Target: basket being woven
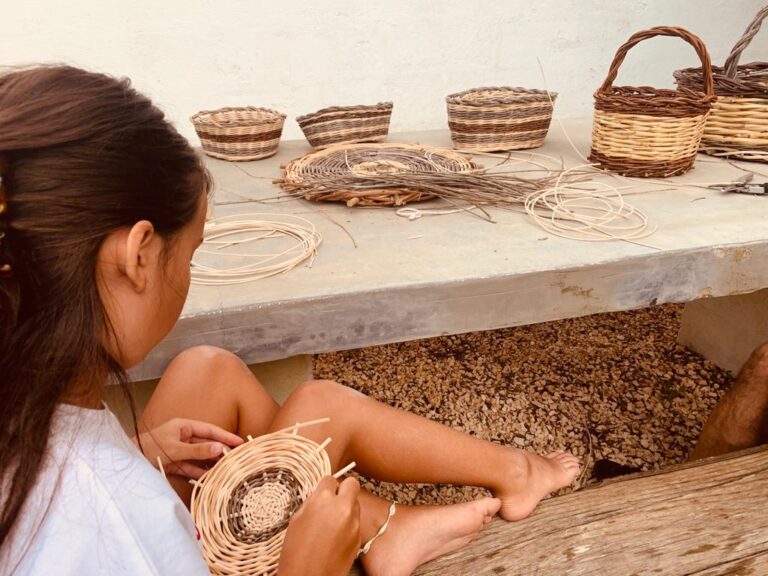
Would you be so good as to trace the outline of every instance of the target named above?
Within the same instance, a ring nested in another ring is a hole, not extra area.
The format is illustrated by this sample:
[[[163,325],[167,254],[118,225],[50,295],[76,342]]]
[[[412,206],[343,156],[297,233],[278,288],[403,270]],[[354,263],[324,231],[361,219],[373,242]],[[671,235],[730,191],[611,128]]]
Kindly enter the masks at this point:
[[[191,513],[200,534],[204,557],[213,575],[237,576],[248,574],[271,576],[276,574],[286,530],[291,517],[314,490],[322,478],[331,474],[330,462],[324,446],[298,435],[296,429],[316,423],[311,422],[251,439],[226,454],[194,484],[191,503]]]
[[[673,27],[657,27],[634,34],[616,53],[605,81],[595,93],[595,109],[590,160],[601,167],[628,176],[651,177],[663,177],[683,174],[692,168],[707,118],[714,99],[710,58],[702,41],[685,29]],[[656,36],[668,36],[679,37],[693,46],[702,63],[704,74],[703,92],[681,88],[675,90],[646,87],[616,87],[612,84],[627,53],[635,44]]]
[[[389,102],[375,104],[343,107],[328,107],[309,114],[297,117],[296,120],[310,144],[318,150],[335,144],[365,142],[378,142],[384,140],[388,133],[393,104]]]
[[[246,161],[260,159],[274,155],[277,151],[286,115],[272,109],[255,107],[242,107],[240,108],[224,108],[212,111],[202,111],[192,116],[191,120],[200,139],[204,152],[213,157],[231,161]]]
[[[558,93],[515,87],[487,87],[469,90],[449,95],[446,99],[449,127],[455,148],[483,151],[500,151],[535,148],[543,145],[552,117],[553,105]]]
[[[349,206],[402,206],[406,203],[434,199],[433,195],[402,186],[398,187],[377,183],[376,177],[403,174],[419,174],[439,172],[471,172],[480,168],[465,156],[451,150],[411,144],[392,143],[388,144],[363,144],[339,145],[308,154],[292,161],[283,167],[283,178],[278,182],[286,192],[293,193],[299,190],[305,199],[315,201],[344,202]],[[365,187],[345,188],[342,181],[345,176],[366,178]],[[305,194],[306,184],[311,184],[316,192]]]
[[[759,30],[763,21],[768,15],[768,5],[760,10],[731,51],[723,67],[713,67],[714,90],[717,98],[704,128],[700,151],[717,156],[748,160],[768,161],[768,62],[756,62],[742,65],[738,64],[741,55]],[[703,85],[703,72],[701,68],[688,68],[674,72],[679,86],[694,90],[701,90]]]

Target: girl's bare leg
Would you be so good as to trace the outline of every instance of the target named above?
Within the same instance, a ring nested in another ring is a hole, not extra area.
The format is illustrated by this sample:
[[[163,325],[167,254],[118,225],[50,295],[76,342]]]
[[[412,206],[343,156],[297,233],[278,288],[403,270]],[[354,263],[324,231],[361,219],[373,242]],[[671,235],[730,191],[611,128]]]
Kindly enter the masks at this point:
[[[242,435],[255,436],[301,422],[329,416],[331,422],[302,429],[303,434],[319,442],[329,437],[333,440],[327,449],[335,471],[354,459],[361,474],[387,481],[464,484],[487,487],[500,499],[488,498],[459,505],[399,507],[387,531],[361,560],[370,574],[407,574],[423,562],[457,548],[469,541],[486,521],[499,510],[504,518],[513,521],[527,516],[545,495],[572,482],[578,473],[578,461],[572,456],[559,452],[544,458],[474,438],[444,426],[377,402],[357,392],[329,381],[312,381],[300,385],[279,410],[246,367],[233,355],[216,349],[204,348],[187,351],[173,362],[160,384],[142,419],[150,427],[175,416],[205,420]],[[390,503],[361,491],[361,530],[363,542],[372,537],[386,518]],[[261,403],[257,409],[251,403]]]

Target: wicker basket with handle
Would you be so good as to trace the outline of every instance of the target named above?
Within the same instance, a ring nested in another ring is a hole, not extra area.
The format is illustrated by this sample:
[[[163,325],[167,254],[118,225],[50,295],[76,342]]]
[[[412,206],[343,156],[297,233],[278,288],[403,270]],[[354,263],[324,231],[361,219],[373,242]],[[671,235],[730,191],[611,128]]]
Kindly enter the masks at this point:
[[[768,62],[756,62],[739,65],[741,55],[759,30],[763,21],[768,15],[768,5],[760,10],[731,51],[723,67],[713,67],[714,88],[717,99],[707,120],[701,143],[700,151],[717,156],[747,160],[768,161]],[[678,85],[693,90],[701,89],[703,82],[703,72],[701,68],[688,68],[674,72]]]
[[[601,167],[628,176],[651,177],[663,177],[683,174],[692,168],[704,128],[705,122],[714,100],[711,66],[709,55],[702,41],[696,36],[679,27],[656,27],[632,35],[617,51],[605,81],[595,93],[595,109],[590,160]],[[613,83],[628,51],[638,43],[656,36],[679,37],[693,46],[702,62],[704,83],[703,92],[680,88],[676,90],[647,87],[615,87]]]

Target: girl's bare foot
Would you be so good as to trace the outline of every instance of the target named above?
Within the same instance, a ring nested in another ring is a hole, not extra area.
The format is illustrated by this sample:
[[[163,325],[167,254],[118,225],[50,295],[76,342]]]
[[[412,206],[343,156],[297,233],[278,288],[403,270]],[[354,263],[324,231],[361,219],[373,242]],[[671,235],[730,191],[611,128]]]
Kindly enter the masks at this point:
[[[469,543],[479,531],[499,510],[501,503],[497,498],[484,498],[472,502],[443,506],[400,506],[391,520],[387,531],[374,542],[368,554],[360,557],[366,572],[370,576],[408,576],[420,565],[437,557],[455,550]]]
[[[559,489],[570,485],[579,474],[579,463],[578,458],[562,451],[553,452],[543,457],[531,453],[515,450],[511,473],[507,475],[507,481],[501,490],[496,491],[496,496],[501,500],[502,504],[499,512],[501,517],[509,521],[521,520],[529,515],[534,509],[542,498]]]

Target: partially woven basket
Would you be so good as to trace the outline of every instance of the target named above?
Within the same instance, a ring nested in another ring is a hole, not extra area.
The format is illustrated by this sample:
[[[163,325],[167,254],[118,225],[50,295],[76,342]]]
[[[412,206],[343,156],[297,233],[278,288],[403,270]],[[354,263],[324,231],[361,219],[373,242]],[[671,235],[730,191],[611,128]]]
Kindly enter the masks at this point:
[[[536,148],[543,144],[548,131],[552,116],[554,102],[558,93],[517,87],[488,87],[468,90],[450,95],[446,98],[449,126],[454,147],[458,149],[468,149],[482,151],[500,151]]]
[[[388,134],[393,105],[390,101],[373,105],[364,105],[341,107],[328,107],[315,112],[297,117],[296,120],[310,144],[315,148],[320,149],[336,144],[366,142],[378,142],[384,140]]]
[[[257,107],[241,107],[197,112],[191,119],[206,155],[230,161],[247,161],[265,158],[274,155],[277,151],[286,115],[272,109]]]
[[[400,186],[381,183],[391,180],[400,174],[408,176],[438,172],[445,173],[460,173],[477,171],[480,167],[463,155],[452,150],[419,145],[396,143],[339,145],[311,153],[290,162],[283,168],[283,178],[277,181],[285,192],[299,195],[309,201],[343,202],[350,206],[369,207],[402,206],[408,203],[433,199],[434,195]],[[362,177],[365,181],[362,186],[359,181]],[[385,176],[380,181],[376,178],[380,176]]]
[[[706,119],[714,100],[711,66],[709,55],[702,41],[696,36],[679,27],[657,27],[634,34],[616,53],[605,81],[595,93],[595,109],[590,160],[599,166],[626,176],[649,177],[664,177],[683,174],[692,168],[703,132]],[[627,53],[635,44],[656,36],[668,36],[679,37],[693,46],[702,62],[704,83],[702,92],[681,88],[675,90],[646,87],[616,87],[612,84]]]
[[[200,534],[204,557],[213,575],[239,576],[246,574],[271,576],[276,574],[287,527],[291,517],[314,490],[322,478],[331,474],[330,462],[324,446],[297,434],[296,429],[316,422],[311,422],[249,440],[225,455],[194,484],[191,502],[191,514]]]
[[[768,15],[768,5],[760,10],[731,51],[723,67],[713,67],[714,88],[717,99],[707,120],[701,143],[700,151],[711,155],[745,160],[768,161],[768,62],[756,62],[742,65],[738,64],[741,55],[759,30],[763,21]],[[688,68],[674,72],[679,86],[694,90],[701,90],[704,83],[702,68]]]

